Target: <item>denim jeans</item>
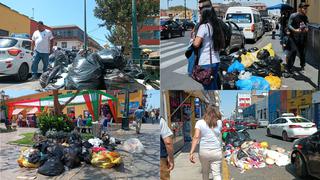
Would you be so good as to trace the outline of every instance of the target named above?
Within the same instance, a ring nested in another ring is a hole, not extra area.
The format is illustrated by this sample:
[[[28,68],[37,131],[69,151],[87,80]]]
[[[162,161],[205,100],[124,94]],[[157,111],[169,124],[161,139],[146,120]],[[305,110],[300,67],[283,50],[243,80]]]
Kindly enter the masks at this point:
[[[207,85],[203,85],[205,91],[206,90],[218,90],[218,88],[217,81],[219,77],[218,78],[219,63],[213,63],[215,64],[210,65],[212,64],[205,65],[201,65],[202,68],[208,68],[212,67],[214,71],[214,80],[210,83],[212,84]]]
[[[38,66],[41,59],[43,63],[43,72],[46,72],[47,70],[49,59],[49,53],[40,53],[36,51],[35,50],[33,57],[32,65],[31,69],[32,71],[32,75],[37,75],[38,73]]]

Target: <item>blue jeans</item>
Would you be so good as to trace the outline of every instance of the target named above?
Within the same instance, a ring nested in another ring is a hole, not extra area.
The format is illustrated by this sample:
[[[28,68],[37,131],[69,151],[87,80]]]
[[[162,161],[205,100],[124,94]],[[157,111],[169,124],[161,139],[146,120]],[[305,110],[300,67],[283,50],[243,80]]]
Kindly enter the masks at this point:
[[[218,88],[217,81],[219,77],[218,78],[219,63],[213,63],[215,64],[210,65],[212,64],[205,65],[201,65],[202,68],[208,68],[212,67],[214,71],[214,80],[210,83],[212,84],[207,85],[203,85],[205,91],[206,90],[217,90]]]
[[[43,63],[43,72],[46,72],[47,70],[49,59],[49,53],[40,53],[36,51],[35,51],[33,56],[33,60],[31,69],[32,71],[32,75],[37,75],[38,73],[38,66],[41,59]]]

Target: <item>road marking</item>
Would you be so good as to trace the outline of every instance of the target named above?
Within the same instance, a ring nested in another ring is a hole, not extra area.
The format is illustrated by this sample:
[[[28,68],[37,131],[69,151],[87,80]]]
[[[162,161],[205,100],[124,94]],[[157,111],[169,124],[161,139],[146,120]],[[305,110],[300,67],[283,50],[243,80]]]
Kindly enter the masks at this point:
[[[184,75],[187,75],[188,74],[187,70],[188,72],[188,64],[185,65],[179,68],[172,72]]]
[[[172,46],[168,46],[160,49],[160,53],[161,52],[168,50],[177,48],[183,46],[185,46],[185,44],[179,43],[181,44],[177,44]]]
[[[163,46],[173,45],[171,44],[176,44],[176,42],[172,41],[162,42],[161,40],[160,44],[161,48]]]
[[[162,54],[160,51],[161,56],[160,54],[161,58],[165,58],[171,56],[175,54],[179,54],[177,56],[183,55],[184,57],[184,53],[181,52],[184,52],[186,51],[186,48],[180,48],[175,50]],[[181,54],[179,53],[183,53]]]
[[[164,69],[172,65],[180,62],[187,59],[186,58],[184,55],[181,55],[177,57],[166,61],[162,63],[160,63],[160,69]]]

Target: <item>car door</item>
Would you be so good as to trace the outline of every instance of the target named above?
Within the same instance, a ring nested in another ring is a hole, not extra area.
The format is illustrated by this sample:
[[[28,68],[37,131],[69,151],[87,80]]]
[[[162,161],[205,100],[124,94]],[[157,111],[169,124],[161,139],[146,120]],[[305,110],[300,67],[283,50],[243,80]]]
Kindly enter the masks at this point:
[[[318,131],[318,132],[314,134],[308,138],[308,142],[307,146],[309,146],[310,150],[309,152],[308,150],[308,156],[307,154],[309,161],[309,170],[311,175],[318,177],[320,177],[320,168],[319,170],[320,164],[320,131]]]
[[[232,48],[236,48],[240,49],[243,42],[242,32],[238,26],[233,22],[230,22],[230,23],[232,30],[232,35],[230,44],[232,45]]]
[[[276,128],[278,121],[278,119],[274,120],[269,126],[270,132],[272,135],[276,135]]]

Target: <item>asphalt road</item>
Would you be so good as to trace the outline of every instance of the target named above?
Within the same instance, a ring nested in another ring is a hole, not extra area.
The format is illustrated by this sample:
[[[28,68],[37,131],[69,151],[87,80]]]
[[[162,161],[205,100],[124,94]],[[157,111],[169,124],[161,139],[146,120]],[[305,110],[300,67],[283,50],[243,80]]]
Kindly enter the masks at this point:
[[[17,82],[14,78],[13,76],[0,76],[0,89],[3,90],[10,90],[15,89],[13,90],[23,89],[36,90],[40,90],[41,88],[39,81],[33,81]]]
[[[300,180],[300,178],[295,175],[294,170],[295,172],[294,168],[291,164],[283,167],[279,167],[275,165],[271,167],[267,167],[259,169],[251,169],[243,173],[240,173],[240,170],[230,165],[229,164],[230,177],[235,179],[236,180],[256,179],[263,180]],[[258,128],[260,129],[252,130],[248,130],[249,133],[251,138],[256,140],[260,142],[263,141],[267,141],[270,147],[271,146],[275,146],[283,148],[287,151],[291,151],[293,143],[294,142],[288,142],[284,141],[279,137],[270,137],[266,136],[266,128]],[[312,180],[314,178],[310,177],[308,179]]]
[[[202,89],[202,86],[196,82],[187,75],[187,61],[184,55],[186,49],[189,43],[191,35],[189,30],[184,37],[177,37],[167,40],[168,39],[161,40],[161,50],[160,54],[161,58],[160,68],[161,76],[161,88],[167,90],[195,90]],[[305,71],[301,72],[296,71],[295,76],[292,78],[282,78],[282,90],[300,90],[313,89],[317,87],[318,78],[318,70],[314,67],[307,64],[305,68]],[[280,45],[278,36],[274,41],[271,37],[270,33],[271,32],[267,33],[255,43],[248,42],[245,46],[247,48],[256,47],[261,48],[268,44],[268,43],[272,43],[274,49],[277,55],[278,55],[284,59],[284,54]],[[295,62],[295,66],[297,70],[300,65],[298,57]]]

